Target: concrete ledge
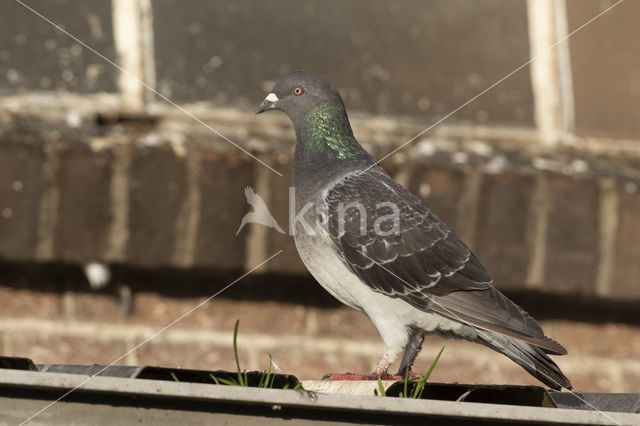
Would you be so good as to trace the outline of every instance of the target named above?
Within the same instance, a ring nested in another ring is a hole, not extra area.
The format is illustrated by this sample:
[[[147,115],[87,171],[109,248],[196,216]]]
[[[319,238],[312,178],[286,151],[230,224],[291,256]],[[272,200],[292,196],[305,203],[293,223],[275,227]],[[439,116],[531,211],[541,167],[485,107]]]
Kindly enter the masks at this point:
[[[56,425],[62,421],[80,420],[85,423],[100,423],[115,417],[121,406],[161,409],[170,413],[185,410],[210,413],[209,421],[214,421],[219,414],[235,417],[236,421],[252,422],[269,417],[267,424],[274,419],[300,419],[308,422],[333,420],[336,424],[355,422],[369,424],[404,423],[421,420],[455,421],[459,424],[483,424],[498,422],[541,425],[545,424],[598,425],[632,425],[640,423],[640,414],[586,412],[578,410],[506,406],[502,405],[415,400],[281,390],[245,388],[148,380],[141,380],[48,373],[3,370],[0,392],[3,400],[11,402],[4,414],[4,421],[22,421],[34,414],[32,399],[42,400],[41,408],[76,386],[80,387],[34,419]],[[91,411],[78,408],[83,404],[94,404]],[[139,419],[145,424],[145,413],[138,411]],[[188,423],[190,416],[182,414]]]
[[[319,380],[303,380],[302,383],[304,389],[309,391],[333,394],[344,394],[370,396],[374,395],[374,391],[378,390],[379,386],[377,381],[341,381]],[[381,382],[386,389],[395,382],[386,380]]]

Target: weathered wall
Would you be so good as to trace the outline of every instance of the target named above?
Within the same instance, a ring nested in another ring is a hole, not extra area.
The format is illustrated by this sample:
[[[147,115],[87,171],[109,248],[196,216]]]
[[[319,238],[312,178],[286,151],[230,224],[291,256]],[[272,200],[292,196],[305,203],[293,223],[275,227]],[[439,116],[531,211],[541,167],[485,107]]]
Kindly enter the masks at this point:
[[[2,259],[13,261],[40,261],[79,264],[96,261],[148,268],[170,267],[248,270],[281,249],[285,251],[262,269],[268,272],[305,274],[290,237],[259,225],[248,225],[236,236],[242,216],[249,210],[243,189],[250,184],[263,198],[284,230],[288,228],[288,206],[293,132],[286,118],[275,115],[254,116],[243,110],[201,110],[231,140],[245,140],[257,156],[283,174],[283,178],[220,139],[212,138],[205,128],[185,117],[162,110],[150,120],[112,122],[104,118],[95,122],[99,110],[87,105],[72,128],[62,123],[68,114],[62,104],[75,105],[82,99],[50,98],[61,107],[54,113],[29,115],[17,112],[31,110],[28,97],[9,105],[0,128],[0,157],[5,163],[0,174],[2,194],[0,226],[4,236],[0,245]],[[493,132],[450,126],[416,142],[383,163],[392,175],[419,196],[473,248],[500,286],[620,298],[640,296],[636,279],[638,250],[636,218],[639,178],[638,159],[569,148],[544,150],[537,147],[533,131]],[[419,123],[361,115],[353,119],[356,134],[378,157],[396,141],[407,139],[420,130]]]
[[[230,332],[235,319],[241,319],[240,356],[246,368],[265,368],[269,351],[284,371],[312,379],[330,371],[370,371],[383,349],[374,327],[362,314],[339,306],[307,276],[290,237],[254,224],[235,234],[248,209],[243,188],[251,184],[286,230],[293,133],[289,121],[277,114],[252,115],[255,107],[282,74],[302,67],[325,74],[342,92],[358,138],[378,159],[420,133],[412,143],[382,163],[397,180],[418,195],[468,243],[508,295],[542,321],[546,333],[566,346],[571,355],[556,359],[579,391],[637,391],[640,376],[638,328],[606,321],[638,324],[640,289],[640,153],[637,2],[625,1],[550,50],[549,46],[613,5],[614,1],[463,0],[314,2],[310,1],[60,1],[26,3],[106,57],[141,78],[159,93],[140,90],[140,84],[15,1],[0,4],[0,301],[0,354],[32,357],[37,363],[109,363],[279,250],[283,253],[120,362],[203,368],[233,368]],[[461,342],[449,343],[433,380],[473,382],[536,383],[516,365],[489,350]],[[111,265],[112,283],[99,291],[90,288],[80,267],[91,260]],[[186,115],[186,110],[278,171],[282,178]],[[417,363],[424,370],[443,341],[430,339]],[[422,131],[446,116],[445,121],[422,135]],[[162,96],[182,106],[182,111],[165,103]]]
[[[249,269],[282,248],[286,251],[263,268],[272,272],[304,274],[290,238],[254,225],[235,235],[239,220],[248,208],[241,189],[250,183],[266,200],[286,228],[289,178],[277,176],[202,127],[155,103],[147,106],[148,115],[122,116],[117,81],[121,76],[115,68],[19,4],[2,5],[6,22],[0,57],[0,75],[4,76],[0,157],[0,258],[12,262],[62,262],[74,265],[95,261],[145,268],[171,267],[228,270]],[[554,147],[540,145],[532,108],[542,94],[533,90],[532,75],[522,69],[457,113],[446,122],[470,127],[436,128],[384,163],[394,176],[419,195],[471,245],[502,287],[622,298],[638,296],[637,163],[638,134],[633,114],[639,101],[635,77],[638,66],[628,20],[637,6],[631,2],[605,15],[569,39],[570,64],[557,71],[572,76],[577,138],[569,133]],[[217,129],[287,175],[289,171],[292,133],[285,119],[250,117],[252,108],[280,74],[303,66],[329,75],[341,91],[350,110],[366,114],[354,120],[359,138],[378,156],[383,155],[528,60],[532,34],[527,7],[537,2],[477,2],[375,3],[319,6],[312,2],[196,3],[152,2],[154,44],[151,58],[159,92],[180,103],[210,101],[194,109]],[[37,10],[106,56],[117,60],[112,10],[103,3],[63,1]],[[612,3],[567,1],[567,31],[572,31]],[[35,92],[52,89],[84,93],[111,92],[115,94],[78,97]]]

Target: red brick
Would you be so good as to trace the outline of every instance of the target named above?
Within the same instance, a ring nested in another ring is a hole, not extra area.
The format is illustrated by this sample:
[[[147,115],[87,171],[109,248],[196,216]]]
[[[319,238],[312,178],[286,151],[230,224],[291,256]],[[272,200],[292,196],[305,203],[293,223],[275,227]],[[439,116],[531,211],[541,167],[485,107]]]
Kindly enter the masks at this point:
[[[33,135],[11,135],[11,140],[6,139],[10,136],[2,134],[0,140],[0,257],[7,259],[23,261],[33,259],[37,240],[39,204],[43,189],[42,167],[43,163],[43,154],[42,143],[39,136]]]
[[[195,261],[195,266],[212,267],[230,269],[240,269],[244,266],[247,229],[235,236],[242,218],[250,209],[244,194],[245,187],[252,184],[254,169],[261,166],[254,164],[254,160],[247,158],[244,154],[234,151],[226,153],[218,153],[201,148],[194,148],[201,160],[201,173],[199,183],[200,189],[201,205],[199,229],[196,248]]]
[[[58,148],[60,165],[58,176],[60,199],[55,243],[58,260],[81,263],[102,258],[107,247],[111,220],[110,197],[111,175],[113,156],[110,151],[93,152],[84,141],[71,141],[63,144]]]
[[[74,314],[78,320],[102,321],[112,323],[119,323],[126,322],[127,318],[120,311],[120,305],[118,300],[114,295],[110,295],[91,293],[74,293],[73,296],[75,299]]]
[[[545,331],[552,337],[565,345],[570,355],[574,354],[579,356],[590,355],[597,355],[610,358],[614,360],[628,358],[640,359],[640,327],[628,325],[611,323],[598,324],[557,321],[550,327],[545,327]]]
[[[620,371],[621,378],[615,374],[611,374],[610,368],[600,368],[593,366],[596,368],[586,369],[581,369],[577,371],[567,370],[575,390],[579,392],[597,392],[620,393],[637,393],[638,388],[640,388],[640,373],[631,371],[626,371],[623,366],[616,366]]]
[[[0,300],[2,300],[2,308],[0,311],[1,316],[7,318],[42,318],[53,319],[62,316],[61,303],[61,296],[57,293],[41,292],[23,289],[18,289],[0,286]]]
[[[129,263],[149,267],[170,265],[173,258],[176,239],[175,229],[176,221],[181,210],[186,192],[186,168],[184,159],[177,156],[169,145],[150,146],[137,144],[133,152],[130,177],[130,206],[129,225],[130,233],[127,257]]]
[[[315,331],[318,336],[326,337],[345,338],[350,338],[355,340],[366,339],[370,339],[375,340],[380,338],[377,330],[370,319],[360,312],[347,307],[332,308],[313,309],[313,313],[316,325]]]
[[[483,180],[479,199],[478,218],[475,239],[475,253],[499,287],[521,287],[525,280],[530,257],[526,241],[528,215],[533,181],[531,177],[518,175],[511,173],[504,173],[497,175],[486,175]]]
[[[299,380],[319,380],[325,375],[331,373],[343,373],[347,372],[356,373],[367,373],[373,370],[377,361],[376,357],[338,353],[322,353],[310,350],[305,350],[301,348],[289,348],[279,347],[271,351],[272,358],[277,365],[281,368],[283,372],[295,375]]]
[[[420,171],[415,173],[410,182],[409,190],[417,196],[419,196],[432,211],[451,228],[455,230],[457,225],[458,205],[460,195],[463,190],[465,182],[465,175],[461,170],[445,168],[440,166],[426,165]]]
[[[299,305],[292,305],[269,301],[251,301],[212,300],[203,312],[209,323],[209,327],[222,331],[232,331],[236,320],[240,320],[239,328],[241,333],[259,333],[279,335],[284,334],[300,334],[304,332],[306,308]]]
[[[244,301],[224,299],[213,299],[179,321],[179,326],[196,326],[208,329],[232,333],[236,319],[240,320],[240,333],[275,333],[298,334],[305,331],[305,307],[269,301]],[[144,292],[136,294],[134,314],[130,321],[136,323],[163,325],[175,320],[202,302],[204,298],[175,299]]]
[[[555,176],[550,179],[550,192],[551,202],[548,220],[546,262],[545,288],[551,291],[590,294],[594,293],[598,256],[598,241],[599,237],[598,224],[599,205],[598,200],[598,188],[595,181],[561,176]]]
[[[292,236],[289,232],[289,189],[292,185],[291,177],[292,163],[293,162],[289,161],[283,164],[279,163],[275,163],[275,168],[280,169],[285,176],[281,177],[273,173],[269,173],[266,177],[269,181],[270,200],[268,201],[269,207],[274,217],[285,233],[283,234],[271,229],[268,230],[268,237],[266,251],[267,257],[281,249],[285,251],[269,262],[264,270],[273,271],[278,271],[279,273],[308,274],[308,271],[300,259]]]
[[[148,292],[137,292],[134,298],[134,309],[130,321],[134,323],[154,325],[165,325],[177,319],[196,306],[204,300],[204,298],[171,298]],[[202,325],[206,325],[206,321],[202,321],[203,312],[205,305],[179,321],[179,326]]]
[[[24,334],[14,334],[8,333],[6,337],[5,356],[18,356],[30,358],[37,364],[108,364],[127,352],[127,347],[123,341],[102,341],[97,339],[61,336],[48,337]],[[125,364],[123,359],[117,365]]]
[[[139,365],[146,365],[166,367],[172,367],[213,370],[220,369],[234,371],[236,368],[233,351],[231,347],[223,347],[195,342],[187,344],[177,344],[151,341],[137,349],[135,353]],[[239,350],[239,356],[241,368],[252,369],[248,364],[248,355],[247,351]]]
[[[640,209],[640,192],[636,191],[630,193],[626,191],[621,191],[619,210],[619,220],[616,247],[616,262],[612,286],[612,296],[622,298],[631,297],[640,298],[640,284],[638,278],[640,274],[640,226],[638,226],[638,221]]]

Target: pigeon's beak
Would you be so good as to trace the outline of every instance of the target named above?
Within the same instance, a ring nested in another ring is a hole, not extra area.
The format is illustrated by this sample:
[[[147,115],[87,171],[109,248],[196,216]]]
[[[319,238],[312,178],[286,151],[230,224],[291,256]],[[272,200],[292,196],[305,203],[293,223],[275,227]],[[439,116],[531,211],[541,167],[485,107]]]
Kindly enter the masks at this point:
[[[256,114],[259,114],[266,111],[276,109],[276,104],[279,99],[274,93],[269,93],[256,109]]]

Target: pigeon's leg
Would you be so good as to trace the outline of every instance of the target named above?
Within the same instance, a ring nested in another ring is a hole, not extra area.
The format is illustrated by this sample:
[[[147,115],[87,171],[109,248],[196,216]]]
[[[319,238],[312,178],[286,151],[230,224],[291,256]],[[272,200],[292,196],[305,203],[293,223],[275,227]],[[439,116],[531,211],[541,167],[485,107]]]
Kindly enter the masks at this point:
[[[372,373],[372,375],[378,376],[382,376],[386,375],[389,367],[397,357],[400,352],[399,348],[389,348],[383,355],[381,359]]]
[[[389,375],[388,372],[389,367],[396,359],[405,347],[410,343],[410,339],[412,335],[412,330],[406,327],[397,317],[386,315],[386,312],[379,312],[369,312],[367,313],[376,326],[387,348],[386,351],[370,376],[376,379],[380,377],[387,380],[400,380],[404,379],[404,375]]]
[[[395,374],[399,375],[404,376],[408,370],[408,377],[413,379],[420,376],[411,371],[414,362],[418,354],[422,348],[422,344],[424,340],[424,332],[421,330],[414,330],[410,337],[409,343],[407,345],[404,352],[398,372]]]
[[[376,312],[368,312],[366,313],[372,320],[376,326],[387,348],[386,351],[371,374],[329,374],[322,379],[337,380],[376,380],[380,378],[384,380],[400,380],[404,379],[404,375],[392,375],[388,374],[389,367],[396,359],[407,345],[414,331],[408,328],[397,317],[388,315],[384,310]]]

